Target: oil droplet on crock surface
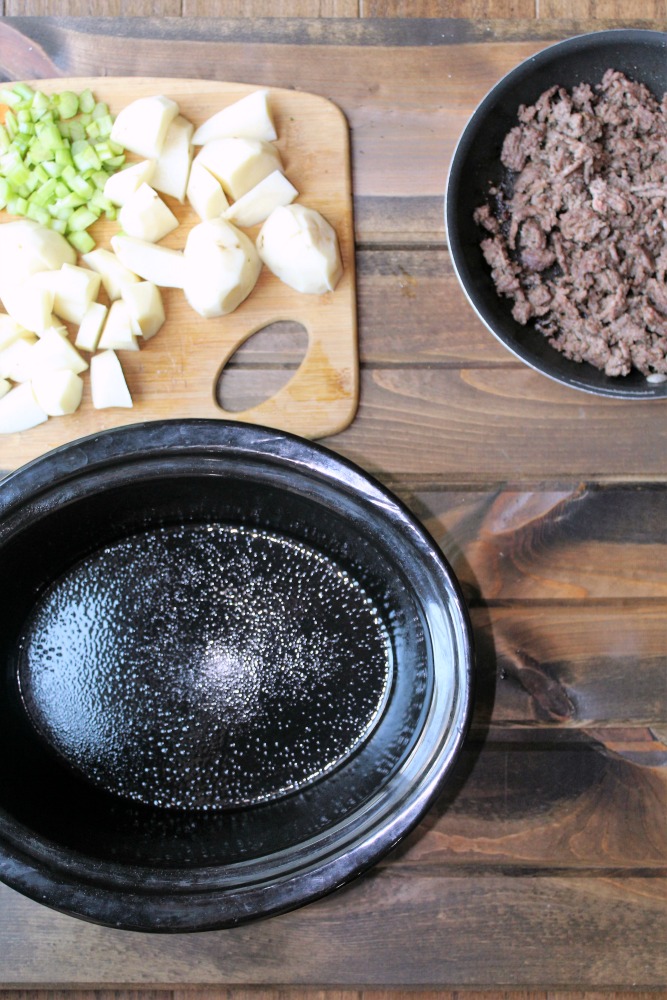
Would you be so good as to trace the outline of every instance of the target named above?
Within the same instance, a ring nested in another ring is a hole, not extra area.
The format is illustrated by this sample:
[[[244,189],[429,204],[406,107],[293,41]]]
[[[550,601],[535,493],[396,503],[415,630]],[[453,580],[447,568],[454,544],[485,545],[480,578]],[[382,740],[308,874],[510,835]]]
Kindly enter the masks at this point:
[[[19,682],[28,714],[43,737],[88,779],[118,795],[162,807],[210,809],[260,802],[300,788],[334,767],[365,739],[382,712],[391,680],[390,644],[386,628],[362,587],[332,560],[293,539],[257,530],[214,524],[155,529],[113,544],[79,563],[46,592],[27,623],[20,645]]]

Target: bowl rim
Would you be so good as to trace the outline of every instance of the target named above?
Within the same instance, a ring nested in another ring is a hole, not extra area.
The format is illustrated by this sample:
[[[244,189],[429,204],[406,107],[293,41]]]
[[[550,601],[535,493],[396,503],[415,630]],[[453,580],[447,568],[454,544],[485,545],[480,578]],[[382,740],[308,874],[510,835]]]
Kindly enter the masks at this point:
[[[3,524],[12,521],[25,502],[46,497],[52,488],[88,478],[118,460],[154,459],[168,454],[183,457],[217,453],[228,458],[236,447],[239,454],[256,461],[257,457],[347,492],[406,538],[447,603],[445,611],[454,634],[453,694],[449,694],[449,729],[437,739],[430,757],[416,774],[419,780],[410,785],[408,770],[391,777],[387,783],[397,782],[392,797],[378,790],[373,811],[356,825],[345,820],[340,830],[327,828],[317,853],[308,853],[307,844],[298,844],[282,866],[268,866],[263,858],[243,862],[215,879],[207,868],[170,869],[166,876],[141,866],[106,864],[102,872],[97,862],[45,841],[0,810],[0,879],[21,892],[65,913],[109,926],[142,931],[183,932],[223,928],[290,910],[322,897],[370,868],[415,827],[440,793],[469,729],[473,698],[474,642],[469,614],[459,582],[433,538],[402,501],[354,463],[322,446],[288,433],[231,421],[190,418],[154,421],[115,428],[65,444],[21,467],[0,483],[0,546]],[[443,725],[444,695],[434,693],[423,728]],[[418,759],[421,734],[409,758]],[[442,627],[437,615],[426,626]],[[238,880],[244,873],[251,880],[243,887]]]
[[[649,28],[616,27],[580,33],[555,41],[522,60],[500,77],[480,100],[469,117],[455,144],[446,177],[444,204],[444,219],[447,247],[454,272],[467,299],[477,316],[491,334],[515,357],[534,371],[563,386],[600,397],[636,400],[658,400],[667,397],[667,380],[661,383],[637,382],[631,388],[619,378],[608,377],[598,385],[592,385],[586,377],[590,368],[591,373],[596,370],[589,365],[572,361],[569,376],[550,370],[538,361],[530,351],[517,344],[514,337],[491,319],[475,297],[472,282],[463,266],[462,255],[457,236],[452,241],[451,234],[456,233],[454,205],[458,178],[462,169],[468,145],[496,100],[532,67],[539,68],[557,59],[561,53],[605,46],[611,42],[646,44],[664,48],[667,61],[667,32]],[[570,361],[552,349],[562,363]]]

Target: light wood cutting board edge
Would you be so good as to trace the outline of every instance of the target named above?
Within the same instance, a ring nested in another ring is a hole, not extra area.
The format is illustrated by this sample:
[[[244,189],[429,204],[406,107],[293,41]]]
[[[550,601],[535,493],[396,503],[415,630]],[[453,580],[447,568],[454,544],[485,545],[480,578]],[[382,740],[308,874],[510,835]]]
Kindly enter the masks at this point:
[[[83,404],[73,416],[54,418],[24,433],[0,436],[0,470],[13,469],[61,444],[120,425],[157,419],[203,417],[255,423],[314,439],[335,435],[352,423],[358,406],[359,388],[354,233],[348,124],[341,110],[325,97],[295,90],[268,87],[276,119],[279,146],[287,174],[300,192],[298,201],[318,209],[337,230],[345,272],[334,292],[321,296],[299,294],[277,280],[265,267],[254,292],[237,311],[218,320],[204,320],[192,311],[179,290],[163,289],[167,319],[164,328],[139,351],[119,354],[134,401],[133,409],[94,410],[86,374]],[[308,332],[308,347],[300,366],[277,393],[256,406],[238,413],[222,409],[215,395],[220,375],[235,351],[256,332],[281,319],[300,322]],[[115,112],[136,97],[161,93],[177,100],[183,114],[197,125],[223,106],[263,85],[168,78],[83,77],[28,81],[46,92],[89,88]],[[186,231],[199,221],[187,205],[165,198],[183,225],[162,241],[164,245],[182,248]],[[119,225],[101,220],[92,231],[101,246],[106,246]],[[1,222],[12,218],[0,213]]]

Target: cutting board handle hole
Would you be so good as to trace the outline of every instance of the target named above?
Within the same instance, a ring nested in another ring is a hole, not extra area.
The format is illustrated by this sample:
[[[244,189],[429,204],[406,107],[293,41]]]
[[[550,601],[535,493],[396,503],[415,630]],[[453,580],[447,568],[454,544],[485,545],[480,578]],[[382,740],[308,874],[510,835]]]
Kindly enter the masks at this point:
[[[273,322],[262,327],[245,340],[230,357],[220,373],[216,388],[216,397],[218,404],[230,413],[238,413],[256,406],[275,395],[294,375],[306,354],[309,339],[307,329],[298,321],[284,320]],[[257,371],[265,367],[259,392]]]

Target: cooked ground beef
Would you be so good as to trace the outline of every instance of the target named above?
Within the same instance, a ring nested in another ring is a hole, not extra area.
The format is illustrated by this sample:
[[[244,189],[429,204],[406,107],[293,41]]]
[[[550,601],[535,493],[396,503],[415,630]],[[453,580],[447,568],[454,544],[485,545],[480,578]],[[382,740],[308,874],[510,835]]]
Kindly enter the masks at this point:
[[[570,92],[557,85],[544,92],[534,105],[518,108],[518,123],[505,138],[501,158],[507,172],[501,185],[490,188],[488,203],[475,210],[475,221],[489,233],[480,244],[499,294],[513,300],[512,314],[521,325],[531,321],[556,349],[575,361],[590,363],[611,376],[627,375],[633,367],[646,375],[667,374],[667,93],[660,103],[647,87],[610,68],[596,88],[582,83]]]

